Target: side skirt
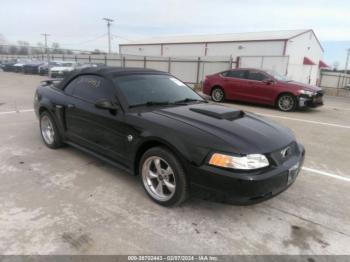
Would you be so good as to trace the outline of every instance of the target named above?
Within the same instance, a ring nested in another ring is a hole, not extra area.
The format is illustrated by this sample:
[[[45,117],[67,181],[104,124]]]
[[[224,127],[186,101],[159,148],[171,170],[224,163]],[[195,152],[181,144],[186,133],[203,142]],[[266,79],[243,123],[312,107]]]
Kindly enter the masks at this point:
[[[82,151],[99,159],[111,165],[115,166],[115,167],[124,171],[130,174],[131,175],[136,175],[130,169],[110,159],[103,156],[88,149],[77,144],[73,142],[69,141],[66,140],[65,143]]]

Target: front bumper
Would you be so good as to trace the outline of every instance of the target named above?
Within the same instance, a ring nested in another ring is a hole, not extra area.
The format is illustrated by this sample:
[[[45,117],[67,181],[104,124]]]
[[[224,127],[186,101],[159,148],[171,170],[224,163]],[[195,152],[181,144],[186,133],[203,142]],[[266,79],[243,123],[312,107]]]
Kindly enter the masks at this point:
[[[322,92],[318,92],[316,95],[309,97],[311,96],[300,95],[298,98],[298,105],[300,108],[307,107],[315,107],[322,106],[323,104],[323,94]]]
[[[252,172],[243,172],[239,173],[206,165],[199,167],[192,168],[191,173],[191,183],[195,190],[199,189],[203,189],[208,192],[213,193],[220,198],[227,200],[232,203],[239,204],[253,204],[270,198],[284,191],[292,184],[293,184],[303,164],[305,155],[305,150],[302,145],[298,145],[298,154],[293,155],[283,163],[276,166],[269,167],[268,169]]]
[[[60,71],[51,71],[51,76],[52,78],[63,77],[64,76],[64,72]]]

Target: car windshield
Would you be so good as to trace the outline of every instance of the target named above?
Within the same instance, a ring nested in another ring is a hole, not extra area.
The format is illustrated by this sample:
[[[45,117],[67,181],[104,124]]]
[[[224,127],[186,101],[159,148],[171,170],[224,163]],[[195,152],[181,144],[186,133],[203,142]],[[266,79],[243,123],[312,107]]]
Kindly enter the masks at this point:
[[[266,70],[267,73],[271,75],[276,79],[282,81],[290,81],[290,80],[287,76],[283,75],[280,74],[273,70]]]
[[[160,105],[191,102],[196,101],[205,102],[205,100],[189,87],[174,77],[167,75],[159,75],[141,74],[139,75],[132,75],[115,77],[114,81],[126,98],[128,103],[131,107],[139,105]]]

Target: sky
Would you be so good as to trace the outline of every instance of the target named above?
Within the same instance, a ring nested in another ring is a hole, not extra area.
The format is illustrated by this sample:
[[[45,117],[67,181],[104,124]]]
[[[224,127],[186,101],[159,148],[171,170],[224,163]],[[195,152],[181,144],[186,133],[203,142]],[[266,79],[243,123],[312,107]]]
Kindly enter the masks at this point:
[[[290,0],[286,1],[282,0],[151,0],[60,0],[56,1],[42,0],[0,0],[0,33],[8,43],[14,43],[18,40],[24,40],[30,42],[32,46],[44,41],[41,34],[45,32],[49,34],[49,44],[53,42],[59,42],[62,48],[67,48],[83,50],[92,50],[96,48],[107,51],[106,23],[101,19],[106,16],[115,20],[111,28],[113,39],[113,50],[117,51],[118,44],[133,40],[158,36],[247,32],[277,30],[302,29],[313,29],[320,40],[325,50],[324,59],[331,67],[336,61],[340,64],[339,68],[344,67],[346,55],[346,49],[350,47],[350,0],[308,0]]]

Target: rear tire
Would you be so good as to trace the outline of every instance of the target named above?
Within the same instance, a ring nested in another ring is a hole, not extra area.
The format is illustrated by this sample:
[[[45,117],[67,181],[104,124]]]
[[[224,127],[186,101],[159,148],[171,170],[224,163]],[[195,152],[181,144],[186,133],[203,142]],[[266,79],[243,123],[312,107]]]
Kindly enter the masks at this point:
[[[160,205],[168,207],[179,205],[185,201],[188,195],[188,184],[184,170],[178,158],[170,151],[164,147],[154,147],[145,152],[139,163],[139,171],[141,182],[148,196],[155,202]]]
[[[294,95],[288,94],[283,94],[279,96],[276,103],[279,110],[286,112],[290,112],[295,110],[297,107],[297,100]]]
[[[52,149],[56,149],[62,147],[64,144],[56,124],[55,121],[48,111],[45,111],[40,114],[40,131],[43,140],[46,146]]]
[[[211,99],[215,102],[223,102],[225,99],[225,94],[222,88],[220,87],[217,87],[213,88],[213,89],[211,93]]]

